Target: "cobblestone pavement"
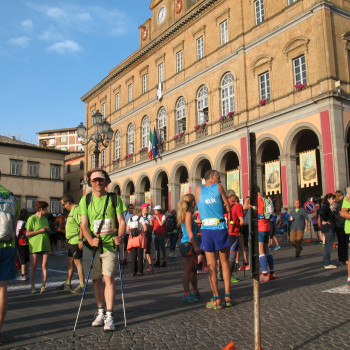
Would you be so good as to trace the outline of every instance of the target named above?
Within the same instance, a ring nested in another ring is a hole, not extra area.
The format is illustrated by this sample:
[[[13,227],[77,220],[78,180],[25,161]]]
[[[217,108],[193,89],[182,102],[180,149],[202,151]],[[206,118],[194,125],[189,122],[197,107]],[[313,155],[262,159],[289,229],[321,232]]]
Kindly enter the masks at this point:
[[[159,268],[155,274],[138,277],[131,277],[127,266],[124,272],[124,287],[127,323],[127,328],[124,327],[120,288],[120,282],[116,281],[117,288],[115,313],[116,331],[111,333],[104,333],[102,329],[91,327],[92,316],[96,310],[90,283],[84,300],[75,338],[72,338],[72,332],[81,296],[66,293],[55,290],[55,286],[64,280],[64,257],[53,257],[50,262],[48,293],[31,295],[29,285],[22,285],[18,282],[11,282],[9,290],[10,305],[3,329],[4,349],[199,349],[219,350],[231,341],[235,343],[237,350],[249,350],[254,348],[254,325],[252,280],[241,271],[239,275],[241,282],[232,284],[232,295],[238,304],[234,307],[220,310],[209,310],[205,308],[205,303],[211,296],[207,275],[203,274],[199,275],[199,286],[202,297],[198,304],[185,304],[181,303],[182,289],[181,281],[182,273],[182,258],[168,259],[168,268]],[[261,341],[263,350],[275,350],[288,349],[301,350],[350,349],[349,335],[350,317],[350,290],[345,286],[347,273],[345,265],[335,270],[325,270],[322,265],[322,246],[314,243],[306,243],[299,259],[294,258],[294,250],[288,245],[273,253],[278,279],[260,285],[261,307]],[[332,256],[336,262],[336,250],[332,250]],[[223,293],[223,285],[220,281],[220,292]]]

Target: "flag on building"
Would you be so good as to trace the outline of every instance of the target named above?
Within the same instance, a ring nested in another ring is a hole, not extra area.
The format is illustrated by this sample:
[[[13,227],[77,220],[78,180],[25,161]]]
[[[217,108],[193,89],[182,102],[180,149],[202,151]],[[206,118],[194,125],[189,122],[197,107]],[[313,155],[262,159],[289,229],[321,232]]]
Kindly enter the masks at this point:
[[[152,142],[153,158],[156,158],[157,157],[157,153],[158,141],[157,135],[155,127],[154,126],[153,138]]]
[[[148,155],[150,160],[152,160],[153,152],[153,135],[151,129],[150,132],[149,136],[148,151]]]

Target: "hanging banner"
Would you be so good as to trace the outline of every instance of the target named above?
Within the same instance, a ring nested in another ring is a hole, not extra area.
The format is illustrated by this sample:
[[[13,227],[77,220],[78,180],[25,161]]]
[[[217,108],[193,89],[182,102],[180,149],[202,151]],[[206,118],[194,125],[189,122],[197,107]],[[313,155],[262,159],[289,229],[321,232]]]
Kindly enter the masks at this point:
[[[189,183],[184,183],[180,184],[180,198],[181,200],[184,195],[189,193]]]
[[[266,193],[269,195],[274,193],[276,194],[281,192],[280,170],[280,162],[281,161],[278,160],[274,161],[265,163],[265,185]]]
[[[144,193],[145,197],[145,202],[146,204],[150,204],[151,206],[151,192],[149,191]]]
[[[316,156],[316,149],[300,153],[299,156],[301,187],[304,187],[317,186],[318,184],[317,169]]]
[[[227,174],[227,190],[231,190],[235,191],[236,194],[239,198],[240,196],[240,176],[239,169],[234,169],[236,170],[228,171]]]
[[[136,199],[135,195],[130,195],[129,204],[136,205]]]

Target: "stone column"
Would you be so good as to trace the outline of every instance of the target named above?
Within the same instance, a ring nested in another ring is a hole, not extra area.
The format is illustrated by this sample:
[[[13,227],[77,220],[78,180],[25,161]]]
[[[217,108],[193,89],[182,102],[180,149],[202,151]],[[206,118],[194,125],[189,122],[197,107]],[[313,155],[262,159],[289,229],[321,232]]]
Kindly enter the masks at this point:
[[[155,205],[161,205],[161,188],[151,188],[151,205],[152,209]]]
[[[144,203],[145,198],[144,197],[144,192],[136,192],[134,193],[136,201],[136,205],[139,206]]]
[[[169,196],[170,197],[169,201],[171,205],[170,204],[169,210],[175,209],[176,211],[177,209],[177,205],[180,199],[180,185],[178,184],[168,184]]]
[[[195,188],[199,185],[201,184],[201,179],[189,179],[188,184],[189,182],[190,192],[194,195],[195,193]]]

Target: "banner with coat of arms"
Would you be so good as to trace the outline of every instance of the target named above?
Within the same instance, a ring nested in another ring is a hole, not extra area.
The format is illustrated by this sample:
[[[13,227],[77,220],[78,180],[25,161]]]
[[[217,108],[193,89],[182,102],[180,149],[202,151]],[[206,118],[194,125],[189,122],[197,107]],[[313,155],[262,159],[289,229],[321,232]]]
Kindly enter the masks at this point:
[[[189,183],[181,183],[180,186],[180,196],[181,200],[184,195],[189,193]]]
[[[265,163],[265,189],[267,194],[270,195],[274,193],[277,194],[277,193],[281,193],[281,187],[280,166],[280,162],[281,161],[278,160],[274,161]]]
[[[135,205],[135,199],[136,199],[135,195],[130,195],[129,204]]]
[[[316,155],[316,149],[308,151],[299,154],[300,173],[301,183],[301,187],[306,187],[317,186],[318,184],[317,168]]]
[[[236,170],[228,171],[227,174],[227,190],[231,190],[235,191],[236,194],[239,198],[240,196],[240,176],[239,169],[234,169]]]
[[[149,191],[144,193],[145,198],[145,202],[143,202],[151,205],[151,192]]]

